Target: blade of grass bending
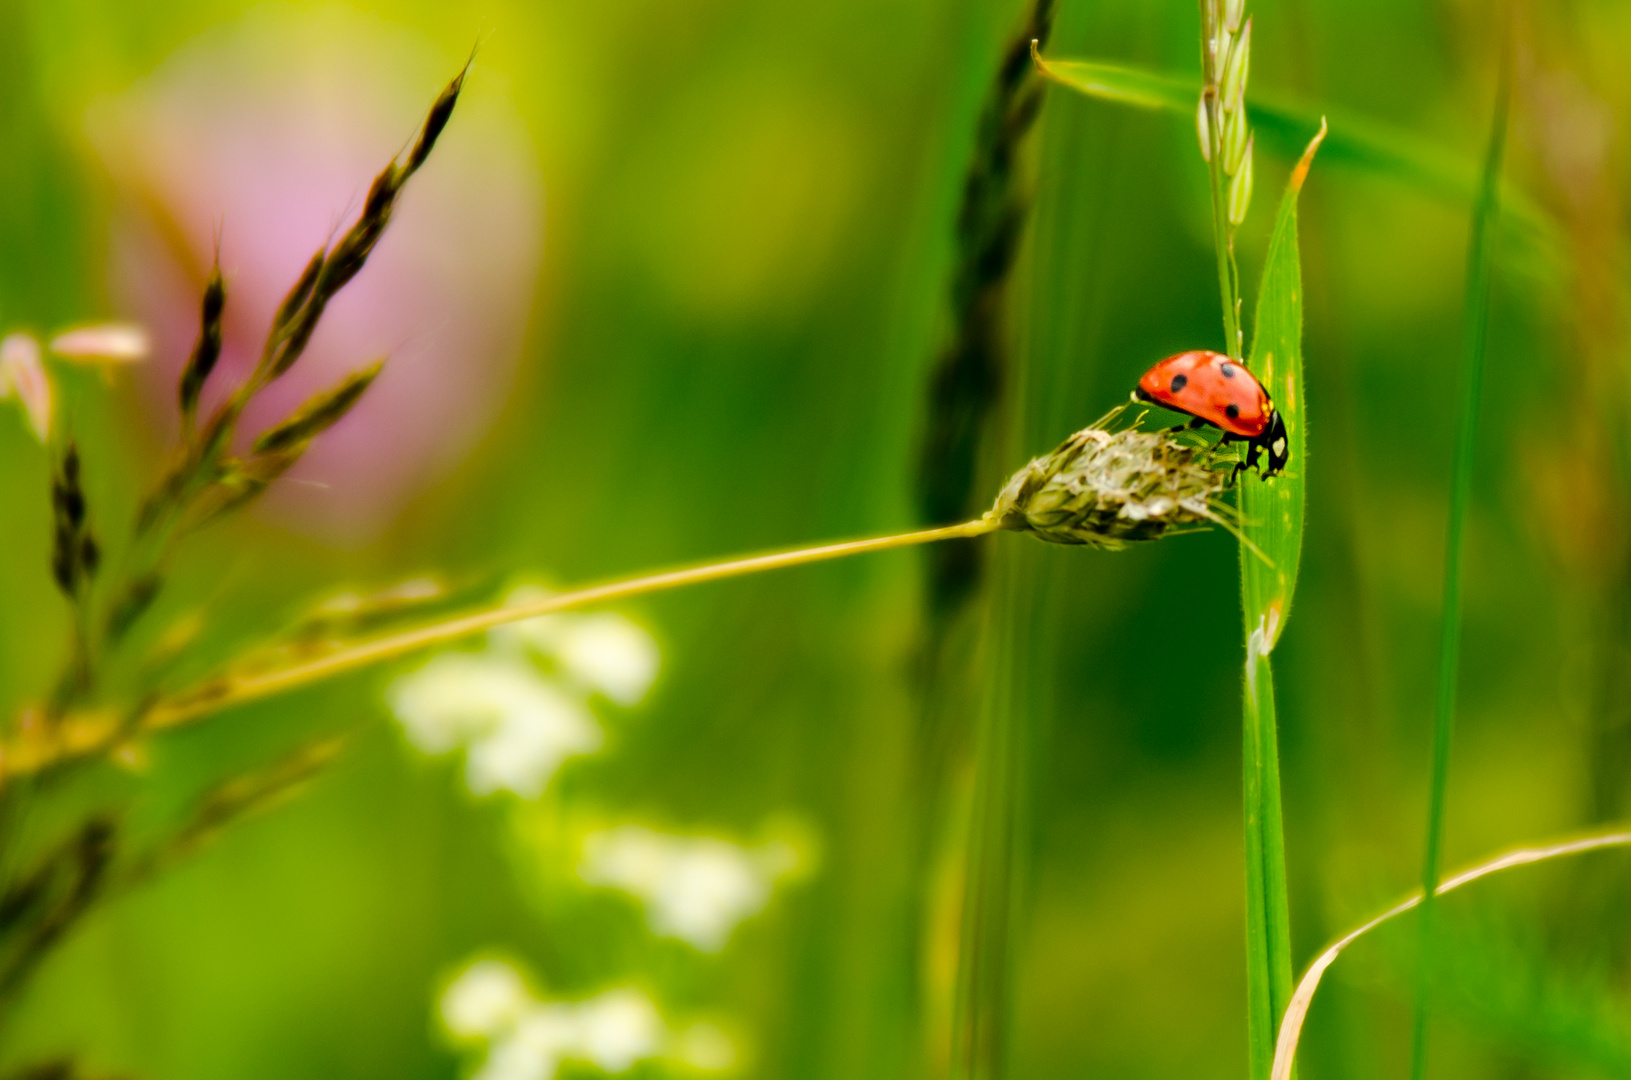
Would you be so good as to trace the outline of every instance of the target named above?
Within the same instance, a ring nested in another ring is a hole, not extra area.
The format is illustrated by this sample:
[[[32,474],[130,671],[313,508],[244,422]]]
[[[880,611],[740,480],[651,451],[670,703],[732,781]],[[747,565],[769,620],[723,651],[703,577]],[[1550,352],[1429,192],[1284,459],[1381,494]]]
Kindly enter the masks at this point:
[[[1461,629],[1461,564],[1467,506],[1470,499],[1489,316],[1491,245],[1499,211],[1500,179],[1505,145],[1511,78],[1510,51],[1503,57],[1480,194],[1473,220],[1469,245],[1463,323],[1463,349],[1458,423],[1447,528],[1437,697],[1435,709],[1431,780],[1422,878],[1425,901],[1422,906],[1417,995],[1413,1023],[1411,1076],[1418,1080],[1424,1075],[1426,1060],[1426,1026],[1433,945],[1434,890],[1438,882],[1450,748],[1457,683]]]
[[[1472,204],[1480,192],[1480,174],[1476,163],[1411,132],[1364,116],[1325,109],[1290,97],[1247,90],[1250,120],[1262,146],[1289,156],[1299,151],[1308,132],[1320,125],[1322,115],[1330,119],[1332,132],[1321,154],[1328,165],[1343,165],[1381,175],[1441,198]],[[1045,76],[1086,96],[1148,110],[1168,112],[1192,124],[1201,83],[1193,77],[1171,75],[1125,65],[1097,61],[1045,59],[1036,54],[1035,61]],[[1503,192],[1512,219],[1555,251],[1560,241],[1557,230],[1543,210],[1520,191]]]
[[[1324,975],[1344,950],[1361,937],[1394,918],[1422,904],[1424,893],[1419,891],[1335,941],[1312,963],[1300,981],[1286,1009],[1279,1033],[1270,1080],[1289,1080],[1304,1023],[1314,995]],[[1517,849],[1451,877],[1438,885],[1433,894],[1436,898],[1487,876],[1516,867],[1613,847],[1631,846],[1631,832],[1616,831],[1543,846]]]
[[[1307,461],[1301,350],[1302,316],[1297,204],[1300,190],[1327,129],[1323,123],[1292,173],[1278,211],[1260,285],[1249,367],[1268,389],[1287,426],[1290,468],[1269,482],[1243,472],[1240,491],[1242,596],[1247,640],[1243,713],[1243,760],[1245,843],[1247,865],[1248,1031],[1251,1078],[1265,1078],[1271,1066],[1275,1021],[1290,998],[1292,970],[1273,682],[1269,656],[1286,622],[1299,570]],[[1267,560],[1250,550],[1253,543]]]

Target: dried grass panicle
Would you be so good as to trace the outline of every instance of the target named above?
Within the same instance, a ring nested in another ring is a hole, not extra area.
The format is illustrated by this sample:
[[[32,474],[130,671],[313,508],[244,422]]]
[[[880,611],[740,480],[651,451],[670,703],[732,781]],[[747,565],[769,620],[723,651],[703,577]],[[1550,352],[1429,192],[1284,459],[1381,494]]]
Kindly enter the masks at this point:
[[[957,251],[950,292],[953,329],[929,377],[926,422],[919,442],[916,486],[919,520],[927,524],[963,519],[979,513],[988,494],[982,473],[997,404],[1010,375],[1005,321],[1010,280],[1031,205],[1031,183],[1022,164],[1023,152],[1041,108],[1044,93],[1029,53],[1034,44],[1047,42],[1052,30],[1055,0],[1033,0],[1028,18],[1010,42],[984,104],[963,189],[956,230]],[[933,546],[926,552],[929,580],[925,595],[937,627],[974,592],[983,572],[981,545],[955,541]]]
[[[202,295],[199,338],[181,374],[177,391],[183,432],[159,478],[140,505],[134,530],[135,548],[121,579],[113,584],[101,623],[105,645],[117,644],[151,606],[159,592],[176,542],[189,532],[255,500],[300,459],[313,440],[353,409],[379,374],[383,360],[358,371],[262,433],[246,455],[236,456],[230,451],[241,416],[255,396],[299,359],[319,322],[328,301],[360,271],[388,225],[397,199],[410,177],[423,165],[456,106],[469,63],[438,95],[410,148],[393,159],[373,182],[358,219],[339,240],[314,254],[275,312],[260,358],[248,378],[203,420],[197,417],[202,392],[220,360],[227,291],[217,257]],[[56,577],[70,596],[97,562],[94,540],[60,524]]]
[[[64,842],[47,854],[33,870],[10,886],[0,900],[0,916],[9,946],[0,956],[0,1004],[9,1002],[38,964],[106,891],[117,850],[117,830],[113,819],[98,814],[84,821]]]
[[[252,399],[272,381],[289,370],[304,352],[330,300],[360,271],[387,227],[398,197],[409,179],[424,162],[451,117],[469,65],[439,93],[409,151],[390,162],[374,180],[357,221],[336,243],[315,253],[275,312],[261,355],[252,373],[194,434],[194,417],[203,387],[220,358],[222,321],[227,293],[218,265],[213,269],[202,299],[200,339],[182,374],[178,391],[183,419],[184,439],[138,515],[137,535],[185,532],[255,499],[302,455],[311,440],[353,408],[379,372],[379,364],[358,372],[261,435],[248,459],[226,457],[238,421]]]
[[[1073,434],[1052,453],[1032,460],[1008,481],[989,514],[1004,529],[1028,532],[1047,542],[1120,550],[1130,544],[1218,525],[1229,527],[1228,508],[1218,501],[1230,480],[1230,459],[1194,436],[1164,431],[1106,430],[1101,423]]]
[[[206,792],[179,829],[132,864],[124,876],[129,884],[139,883],[189,855],[216,838],[222,831],[245,818],[271,808],[296,795],[300,789],[323,773],[339,758],[346,746],[345,738],[321,738],[305,744],[267,766],[230,777]]]
[[[69,442],[53,476],[51,492],[54,527],[52,570],[54,580],[63,593],[72,599],[78,599],[83,588],[95,574],[100,564],[100,550],[88,523],[88,510],[80,476],[80,458],[76,444]]]
[[[405,159],[393,160],[373,181],[357,221],[332,248],[317,253],[279,311],[253,382],[269,382],[289,370],[303,352],[329,300],[360,271],[389,224],[397,199],[410,177],[422,166],[452,115],[468,71],[468,63],[438,95]]]
[[[201,308],[201,326],[199,339],[182,373],[179,388],[179,399],[184,431],[191,432],[201,390],[219,359],[222,346],[222,323],[226,298],[226,291],[217,254],[204,290]]]
[[[279,452],[304,445],[342,418],[360,398],[383,368],[384,362],[382,358],[368,367],[352,373],[333,388],[311,398],[288,418],[264,432],[256,440],[252,450],[258,455]]]

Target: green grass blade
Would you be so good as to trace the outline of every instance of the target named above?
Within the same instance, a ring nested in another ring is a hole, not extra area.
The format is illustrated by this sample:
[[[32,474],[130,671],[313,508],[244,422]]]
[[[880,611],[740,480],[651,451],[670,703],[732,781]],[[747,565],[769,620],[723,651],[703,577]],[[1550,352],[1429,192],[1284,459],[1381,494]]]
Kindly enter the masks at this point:
[[[1412,1077],[1419,1080],[1425,1071],[1428,994],[1446,793],[1461,640],[1461,562],[1467,506],[1470,499],[1489,317],[1491,247],[1500,208],[1500,178],[1504,156],[1511,77],[1510,56],[1503,61],[1479,198],[1475,210],[1468,253],[1460,401],[1446,540],[1438,684],[1434,724],[1431,779],[1422,880],[1425,899],[1422,906],[1418,984],[1412,1038]]]
[[[1269,657],[1288,617],[1300,560],[1307,461],[1301,350],[1302,304],[1297,207],[1299,192],[1325,131],[1322,127],[1294,170],[1283,197],[1269,245],[1260,286],[1249,366],[1269,390],[1286,423],[1290,450],[1288,470],[1268,482],[1245,472],[1240,487],[1241,529],[1246,542],[1241,547],[1243,606],[1247,639],[1243,727],[1244,818],[1247,867],[1248,1025],[1250,1076],[1255,1080],[1269,1076],[1277,1021],[1290,999],[1292,968],[1272,670]]]
[[[1248,90],[1249,116],[1260,146],[1288,157],[1297,154],[1324,117],[1329,120],[1331,132],[1321,153],[1324,164],[1345,166],[1383,176],[1439,198],[1473,204],[1480,190],[1479,164],[1404,129],[1360,115],[1315,106],[1292,97]],[[1171,75],[1125,65],[1085,60],[1057,60],[1037,58],[1038,66],[1050,79],[1090,97],[1143,109],[1172,113],[1192,125],[1201,84],[1195,77]],[[1553,248],[1558,245],[1557,230],[1542,210],[1519,191],[1507,191],[1503,195],[1515,223]]]

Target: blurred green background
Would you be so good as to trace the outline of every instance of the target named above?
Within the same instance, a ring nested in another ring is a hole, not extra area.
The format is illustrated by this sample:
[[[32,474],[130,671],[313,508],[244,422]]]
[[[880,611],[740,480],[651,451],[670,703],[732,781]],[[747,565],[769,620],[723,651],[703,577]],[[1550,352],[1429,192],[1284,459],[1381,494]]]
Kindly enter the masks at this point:
[[[314,535],[270,510],[231,521],[190,545],[162,614],[210,606],[201,656],[225,657],[339,586],[378,587],[425,571],[576,582],[751,550],[911,528],[928,371],[947,335],[954,218],[981,100],[1022,4],[879,0],[774,6],[731,0],[264,5],[182,0],[6,0],[0,9],[0,319],[6,329],[127,316],[110,285],[110,235],[123,194],[86,132],[94,110],[152,79],[180,52],[266,19],[409,55],[386,155],[479,37],[467,107],[513,110],[543,189],[541,259],[518,363],[483,428],[364,541]],[[298,800],[240,826],[189,863],[100,911],[54,956],[0,1033],[0,1061],[75,1053],[93,1073],[156,1077],[453,1076],[474,1064],[439,1034],[434,1007],[444,981],[474,955],[499,949],[562,998],[635,981],[671,1015],[716,1017],[739,1038],[743,1076],[918,1076],[922,1037],[911,1024],[912,750],[920,722],[921,555],[901,552],[677,592],[623,607],[659,639],[663,673],[645,705],[606,712],[607,749],[566,764],[540,806],[466,793],[456,761],[419,756],[388,717],[385,670],[260,703],[156,742],[140,774],[97,773],[98,792],[132,795],[137,820],[160,820],[210,782],[324,731],[357,730],[349,755]],[[1631,6],[1612,0],[1515,3],[1519,56],[1509,182],[1540,208],[1545,229],[1503,232],[1471,531],[1461,708],[1450,792],[1447,863],[1624,816],[1631,772],[1631,526],[1627,513],[1627,117],[1631,110]],[[1215,533],[1119,554],[1037,549],[1046,595],[1026,824],[1033,863],[1017,942],[1015,1076],[1225,1077],[1245,1072],[1237,571],[1234,541]],[[1302,591],[1277,663],[1296,960],[1412,886],[1420,856],[1468,204],[1382,170],[1319,162],[1303,195],[1309,508]],[[1006,398],[1035,454],[1106,411],[1160,355],[1221,344],[1202,166],[1190,124],[1053,89],[1035,139],[1035,209],[1013,299],[1015,354],[1026,374]],[[1451,901],[1435,1076],[1631,1075],[1631,867],[1615,854],[1494,883]],[[1496,18],[1476,0],[1256,0],[1253,87],[1379,121],[1469,162],[1477,158],[1493,99]],[[538,873],[551,848],[528,839],[575,813],[752,839],[772,820],[797,822],[810,865],[714,957],[650,939],[632,906],[575,895],[570,875]],[[21,424],[0,413],[0,706],[9,714],[48,688],[68,619],[48,579],[47,461]],[[1304,1074],[1358,1078],[1404,1067],[1411,983],[1410,934],[1400,931],[1345,958],[1313,1009]],[[162,450],[161,400],[125,378],[70,387],[94,511],[114,533]],[[1050,53],[1195,72],[1198,14],[1188,0],[1063,0]],[[1287,162],[1263,155],[1241,257],[1251,284]],[[426,175],[460,154],[459,115]]]

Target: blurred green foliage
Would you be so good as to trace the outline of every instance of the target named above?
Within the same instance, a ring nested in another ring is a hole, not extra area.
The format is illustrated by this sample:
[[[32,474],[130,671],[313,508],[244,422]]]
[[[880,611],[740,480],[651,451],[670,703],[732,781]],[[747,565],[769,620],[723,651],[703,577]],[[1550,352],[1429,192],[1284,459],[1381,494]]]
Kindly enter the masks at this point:
[[[430,568],[465,577],[522,570],[562,584],[765,547],[908,528],[926,372],[944,338],[954,216],[979,104],[1021,5],[872,0],[770,6],[734,0],[408,3],[357,6],[427,44],[424,101],[482,36],[471,93],[510,96],[528,122],[547,192],[544,262],[523,378],[477,453],[415,500],[389,535],[361,551],[326,548],[265,517],[236,520],[194,542],[166,611],[210,603],[206,658],[260,635],[338,584],[381,585]],[[663,674],[649,704],[612,719],[609,750],[567,766],[548,797],[615,815],[749,838],[777,814],[802,820],[819,840],[819,864],[713,958],[643,942],[622,910],[539,890],[504,798],[471,799],[449,762],[412,753],[385,712],[383,671],[254,705],[152,745],[137,821],[162,821],[209,784],[326,731],[360,729],[345,761],[300,799],[240,827],[179,870],[99,912],[48,965],[0,1036],[6,1063],[72,1050],[96,1071],[156,1077],[451,1076],[461,1066],[432,1018],[440,985],[468,957],[494,947],[526,961],[550,992],[579,997],[618,980],[643,979],[675,1014],[724,1015],[751,1047],[751,1076],[902,1076],[915,1072],[905,905],[920,555],[900,552],[665,595],[629,607],[662,641]],[[1513,178],[1558,225],[1561,261],[1542,275],[1518,247],[1498,252],[1485,409],[1468,534],[1459,747],[1450,783],[1445,862],[1626,814],[1631,756],[1631,522],[1627,519],[1626,156],[1631,10],[1610,0],[1518,4],[1532,63],[1516,88]],[[992,538],[1041,597],[1026,626],[1029,808],[1022,822],[1033,869],[1015,930],[1014,1075],[1239,1076],[1245,1067],[1235,542],[1211,534],[1111,556]],[[1276,651],[1294,952],[1298,960],[1412,884],[1420,855],[1467,204],[1384,173],[1316,169],[1303,197],[1308,514],[1296,619]],[[1204,180],[1191,122],[1052,90],[1038,135],[1036,207],[1013,306],[1026,375],[1010,392],[1012,467],[1106,411],[1155,357],[1220,343]],[[253,5],[199,0],[11,0],[0,12],[0,323],[41,328],[108,316],[105,233],[113,195],[85,143],[85,112]],[[1631,868],[1607,854],[1577,868],[1550,868],[1445,902],[1447,971],[1435,1076],[1573,1076],[1622,1070],[1631,973]],[[1475,157],[1492,84],[1494,30],[1483,3],[1259,1],[1252,86],[1386,124]],[[7,412],[0,416],[0,701],[6,714],[48,689],[68,628],[48,575],[47,462]],[[1304,1074],[1353,1078],[1403,1066],[1411,963],[1405,933],[1360,949],[1313,1007]],[[1065,0],[1052,51],[1192,76],[1198,64],[1194,4]],[[93,508],[117,522],[159,452],[139,395],[83,377],[70,389]],[[1255,282],[1272,216],[1263,199],[1243,231],[1243,278]],[[135,784],[111,767],[73,793],[88,802],[116,798]],[[1277,192],[1290,163],[1260,152],[1257,187]]]

